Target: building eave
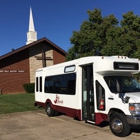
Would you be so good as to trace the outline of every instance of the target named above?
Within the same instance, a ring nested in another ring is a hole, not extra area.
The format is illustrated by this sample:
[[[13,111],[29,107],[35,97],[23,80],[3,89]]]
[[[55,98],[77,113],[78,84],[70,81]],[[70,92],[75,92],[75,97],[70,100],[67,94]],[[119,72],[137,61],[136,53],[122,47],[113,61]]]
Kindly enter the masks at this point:
[[[52,46],[57,50],[64,54],[66,57],[67,54],[68,53],[54,43],[45,37],[40,39],[36,41],[34,41],[34,42],[24,46],[20,47],[21,48],[15,49],[15,50],[1,56],[0,55],[0,60],[1,60],[11,55],[15,55],[14,54],[26,49],[27,49],[39,43],[44,42],[48,43]]]

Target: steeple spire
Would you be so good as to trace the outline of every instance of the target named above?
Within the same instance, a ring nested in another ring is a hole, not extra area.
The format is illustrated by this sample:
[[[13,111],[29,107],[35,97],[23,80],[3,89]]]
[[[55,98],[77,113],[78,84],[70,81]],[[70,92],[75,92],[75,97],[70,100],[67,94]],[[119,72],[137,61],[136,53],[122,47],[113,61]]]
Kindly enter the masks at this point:
[[[35,31],[33,19],[32,10],[30,6],[30,12],[29,25],[29,31]]]
[[[37,32],[35,31],[33,18],[32,11],[31,7],[30,8],[29,24],[29,31],[27,33],[27,40],[26,44],[32,43],[33,42],[37,40]]]

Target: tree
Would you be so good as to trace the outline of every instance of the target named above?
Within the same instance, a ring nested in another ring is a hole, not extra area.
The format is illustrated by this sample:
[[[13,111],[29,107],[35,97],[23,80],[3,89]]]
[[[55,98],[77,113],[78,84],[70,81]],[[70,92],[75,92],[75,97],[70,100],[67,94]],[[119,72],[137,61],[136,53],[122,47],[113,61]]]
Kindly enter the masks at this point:
[[[115,16],[114,15],[110,15],[106,17],[102,17],[101,12],[101,10],[97,9],[92,10],[94,11],[89,11],[87,12],[89,17],[88,20],[84,21],[81,25],[79,31],[75,31],[74,30],[73,35],[70,39],[70,43],[74,45],[68,50],[68,53],[67,60],[70,60],[86,56],[100,55],[104,55],[108,56],[113,55],[124,55],[126,56],[140,58],[140,17],[136,15],[131,11],[123,15],[123,19],[119,23]]]
[[[139,40],[139,36],[140,34],[138,28],[139,28],[137,23],[139,20],[138,16],[135,16],[132,11],[125,14],[123,16],[123,20],[121,22],[121,26],[118,26],[113,29],[114,30],[110,29],[106,34],[107,44],[104,48],[104,55],[115,55],[113,54],[119,55],[123,55],[131,57],[136,57],[136,53],[138,49]],[[111,49],[115,50],[114,51],[108,54],[108,50],[110,50]]]
[[[117,19],[112,15],[107,16],[109,17],[105,17],[103,18],[101,14],[101,10],[95,9],[92,11],[88,11],[89,18],[88,20],[83,22],[80,28],[80,31],[75,31],[74,30],[73,35],[70,40],[72,45],[73,43],[74,45],[68,51],[67,61],[68,60],[70,60],[86,56],[101,55],[102,55],[102,51],[101,51],[106,44],[107,44],[106,35],[107,30],[111,29],[109,28],[115,28],[118,23]]]
[[[124,31],[124,36],[123,38],[125,43],[123,49],[124,50],[126,55],[133,57],[135,57],[140,58],[140,54],[139,56],[140,52],[140,16],[139,18],[136,14],[135,16],[131,10],[130,12],[127,12],[129,13],[123,15],[123,20],[121,21],[121,25]]]

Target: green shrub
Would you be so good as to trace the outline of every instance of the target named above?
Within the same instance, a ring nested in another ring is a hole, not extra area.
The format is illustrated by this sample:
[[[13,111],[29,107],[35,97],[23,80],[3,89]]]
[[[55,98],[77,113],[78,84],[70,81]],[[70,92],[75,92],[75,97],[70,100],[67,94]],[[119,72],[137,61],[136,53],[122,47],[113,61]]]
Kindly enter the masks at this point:
[[[24,90],[25,88],[26,93],[34,93],[35,85],[35,83],[25,83],[27,84],[23,84]]]

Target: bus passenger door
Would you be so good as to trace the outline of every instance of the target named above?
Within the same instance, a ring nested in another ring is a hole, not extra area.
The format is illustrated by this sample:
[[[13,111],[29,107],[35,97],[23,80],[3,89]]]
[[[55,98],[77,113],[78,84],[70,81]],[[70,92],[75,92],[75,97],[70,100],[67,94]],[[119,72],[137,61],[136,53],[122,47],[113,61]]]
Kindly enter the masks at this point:
[[[94,122],[94,95],[93,90],[94,92],[93,87],[93,64],[91,64],[89,65],[83,66],[82,69],[82,118],[87,121]]]

